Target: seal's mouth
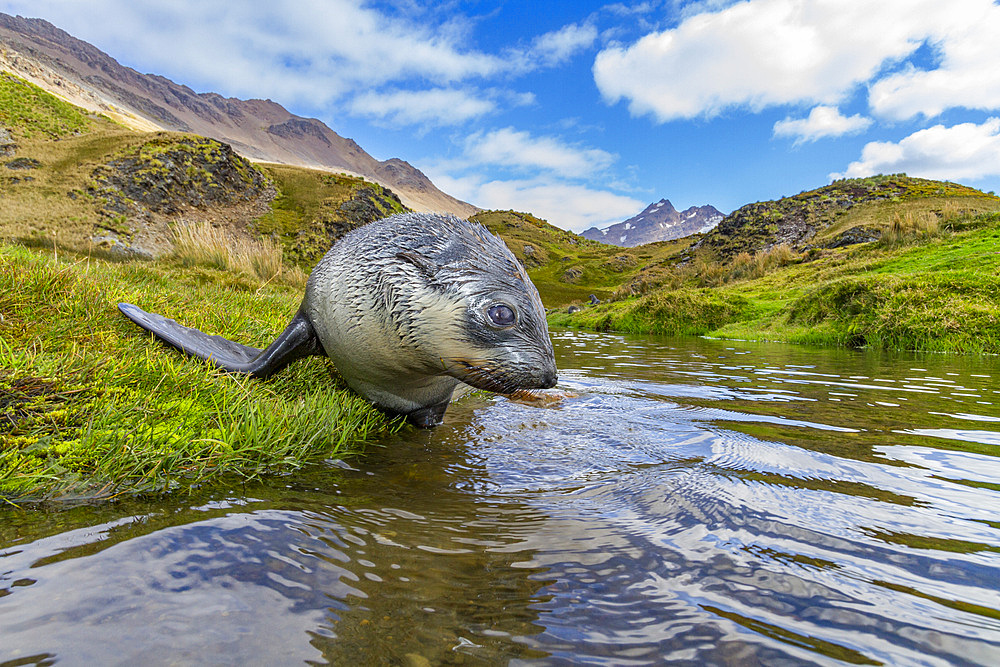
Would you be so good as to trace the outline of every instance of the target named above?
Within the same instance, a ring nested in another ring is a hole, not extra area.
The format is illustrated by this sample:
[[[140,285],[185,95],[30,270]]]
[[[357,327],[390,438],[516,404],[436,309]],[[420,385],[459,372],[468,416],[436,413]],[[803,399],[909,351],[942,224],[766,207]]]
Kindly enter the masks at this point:
[[[556,385],[557,375],[554,365],[548,370],[533,369],[529,372],[509,369],[487,360],[453,359],[457,371],[452,375],[475,388],[509,396],[514,396],[536,390],[552,388]]]

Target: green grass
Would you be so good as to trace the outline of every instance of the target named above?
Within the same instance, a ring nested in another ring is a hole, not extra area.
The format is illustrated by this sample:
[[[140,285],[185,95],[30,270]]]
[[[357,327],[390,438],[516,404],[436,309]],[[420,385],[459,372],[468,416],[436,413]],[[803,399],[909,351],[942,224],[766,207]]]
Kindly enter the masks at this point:
[[[265,163],[257,166],[270,176],[277,188],[277,195],[271,205],[271,211],[255,221],[254,226],[260,233],[272,236],[280,242],[288,258],[304,269],[309,269],[326,253],[334,240],[357,225],[408,210],[382,186],[357,177],[291,166]]]
[[[804,259],[773,268],[764,275],[746,279],[720,280],[711,290],[697,284],[705,277],[689,273],[686,283],[652,290],[645,295],[587,308],[572,315],[561,313],[549,317],[553,324],[615,331],[681,333],[740,339],[767,340],[826,345],[1000,354],[1000,216],[994,213],[954,219],[955,232],[945,230],[930,238],[917,235],[889,246],[875,242],[820,252],[809,261]],[[725,274],[728,264],[716,264],[715,269]]]
[[[92,125],[91,120],[86,112],[43,91],[37,87],[8,72],[0,71],[0,125],[14,130],[17,137],[30,139],[40,135],[55,138],[85,131]]]
[[[0,249],[0,498],[12,503],[24,499],[107,497],[122,493],[154,493],[291,470],[306,462],[355,451],[366,438],[395,424],[343,386],[326,360],[317,358],[300,361],[266,383],[228,375],[158,343],[118,313],[115,303],[125,300],[210,332],[262,348],[280,332],[297,308],[302,291],[275,285],[262,286],[241,276],[201,267],[182,267],[173,263],[122,263],[3,244]]]
[[[639,248],[622,248],[593,241],[556,227],[529,214],[510,211],[483,211],[471,217],[502,237],[515,255],[525,266],[546,307],[552,308],[586,302],[592,293],[602,300],[609,298],[624,284],[637,278],[646,268],[676,255],[678,251],[690,243],[692,239],[646,245]]]

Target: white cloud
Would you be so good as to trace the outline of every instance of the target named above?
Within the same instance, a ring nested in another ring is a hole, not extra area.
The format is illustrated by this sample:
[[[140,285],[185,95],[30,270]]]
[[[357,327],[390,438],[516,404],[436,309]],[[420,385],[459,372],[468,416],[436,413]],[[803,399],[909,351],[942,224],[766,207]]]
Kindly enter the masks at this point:
[[[605,226],[628,218],[641,210],[646,204],[639,200],[583,185],[559,182],[542,178],[522,180],[491,180],[474,185],[466,200],[485,208],[510,209],[529,212],[561,228],[579,232],[593,226]]]
[[[527,132],[508,127],[486,133],[475,133],[466,140],[465,150],[467,158],[475,164],[487,164],[522,170],[545,170],[564,178],[580,178],[590,176],[608,168],[618,157],[601,149],[576,147],[565,144],[553,137],[536,137]]]
[[[558,30],[543,34],[535,39],[530,50],[530,57],[541,65],[552,66],[564,63],[580,51],[590,47],[597,38],[597,28],[591,24],[578,25],[574,24],[569,24]]]
[[[893,119],[907,119],[921,114],[931,118],[949,108],[962,107],[972,109],[993,110],[1000,109],[1000,7],[989,0],[963,0],[950,2],[946,5],[954,11],[947,21],[934,27],[932,42],[937,52],[938,59],[935,68],[924,70],[911,67],[877,81],[870,90],[869,103],[874,113]]]
[[[115,20],[95,20],[95,9],[90,3],[62,2],[58,0],[15,0],[4,3],[7,11],[32,16],[42,16],[78,37],[90,42],[135,67],[164,74],[187,83],[231,95],[273,97],[285,103],[306,102],[319,107],[356,90],[368,90],[383,85],[418,80],[439,87],[505,72],[510,66],[503,58],[461,47],[453,25],[426,25],[391,17],[349,0],[328,0],[322,3],[304,3],[293,0],[276,0],[266,3],[230,2],[226,0],[191,0],[166,3],[137,3],[130,0],[104,0],[98,14]]]
[[[351,100],[350,107],[352,112],[359,115],[366,115],[394,125],[420,125],[426,127],[432,127],[458,124],[491,112],[496,108],[496,104],[481,92],[439,88],[437,89],[412,91],[404,90],[385,93],[373,92],[358,95]]]
[[[641,201],[606,189],[606,180],[601,180],[601,188],[588,183],[596,177],[604,178],[604,173],[617,159],[616,155],[603,150],[568,144],[555,137],[535,135],[509,127],[471,135],[464,141],[464,153],[461,158],[423,167],[425,172],[444,191],[488,209],[512,209],[530,212],[561,228],[577,231],[618,222],[633,215],[646,205]],[[505,171],[516,172],[521,177],[506,179],[496,176]]]
[[[895,173],[904,172],[912,176],[950,180],[973,179],[1000,175],[1000,118],[991,118],[981,124],[964,123],[949,127],[938,125],[915,132],[898,142],[870,142],[863,148],[860,160],[851,163],[843,174],[831,174],[832,178],[867,176],[880,173]]]
[[[572,23],[534,38],[527,47],[490,54],[476,49],[471,35],[477,23],[442,7],[398,6],[394,15],[356,0],[326,0],[322,3],[278,0],[265,3],[231,2],[227,0],[177,0],[173,2],[137,3],[130,0],[102,0],[92,3],[57,0],[3,0],[0,5],[5,12],[42,17],[141,71],[158,73],[202,91],[210,90],[230,96],[272,98],[287,106],[320,110],[333,106],[394,125],[411,124],[427,127],[454,124],[473,119],[503,106],[533,103],[534,94],[491,90],[476,98],[485,81],[559,65],[594,43],[598,34],[594,25]]]
[[[627,5],[623,3],[616,3],[605,5],[600,9],[605,12],[615,15],[625,17],[631,17],[644,14],[648,14],[657,9],[657,3],[651,2],[646,2],[635,4],[631,3]]]
[[[716,115],[730,107],[746,107],[755,110],[774,105],[808,102],[830,105],[841,101],[859,85],[876,77],[883,67],[908,57],[926,40],[973,18],[972,10],[991,0],[954,0],[945,4],[936,0],[825,0],[749,0],[713,13],[701,13],[684,19],[675,29],[649,34],[629,46],[612,46],[598,53],[593,70],[595,80],[606,101],[613,103],[626,98],[633,115],[651,114],[659,121]]]
[[[773,134],[777,137],[790,137],[795,138],[795,144],[814,141],[826,137],[834,137],[861,132],[869,127],[873,121],[869,118],[858,115],[844,117],[836,107],[822,105],[813,108],[807,117],[802,119],[793,119],[789,117],[776,123],[773,128]]]

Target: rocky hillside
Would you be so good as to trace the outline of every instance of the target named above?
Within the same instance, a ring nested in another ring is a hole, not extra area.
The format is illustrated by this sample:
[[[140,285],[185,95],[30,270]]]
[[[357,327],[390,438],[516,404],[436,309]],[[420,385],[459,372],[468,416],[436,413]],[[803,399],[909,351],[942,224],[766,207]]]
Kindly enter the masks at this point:
[[[113,57],[40,19],[29,19],[0,14],[0,68],[13,73],[74,104],[106,115],[138,131],[166,130],[193,133],[230,144],[240,154],[250,159],[353,173],[389,187],[413,210],[447,211],[466,218],[478,209],[441,192],[423,173],[402,159],[376,160],[351,139],[342,137],[318,120],[296,116],[272,100],[242,100],[211,93],[199,93],[160,76],[143,74],[119,64]]]
[[[859,179],[841,180],[820,188],[777,200],[747,204],[727,216],[709,233],[691,248],[709,250],[718,259],[724,261],[744,252],[754,255],[779,246],[787,246],[796,252],[814,248],[834,248],[875,241],[890,227],[902,223],[911,227],[925,219],[929,222],[995,209],[999,199],[975,189],[954,183],[907,177],[904,173]]]
[[[284,165],[252,163],[224,143],[188,133],[132,131],[65,102],[18,77],[0,71],[0,239],[88,253],[102,249],[112,256],[150,259],[172,254],[177,227],[209,225],[234,239],[267,237],[281,246],[285,260],[308,270],[346,230],[407,209],[390,189],[358,177]]]
[[[707,232],[723,219],[723,214],[711,205],[689,208],[679,213],[668,199],[662,199],[651,204],[639,214],[629,219],[603,229],[591,228],[581,233],[585,238],[624,247],[633,247],[644,244],[681,238],[695,234]]]

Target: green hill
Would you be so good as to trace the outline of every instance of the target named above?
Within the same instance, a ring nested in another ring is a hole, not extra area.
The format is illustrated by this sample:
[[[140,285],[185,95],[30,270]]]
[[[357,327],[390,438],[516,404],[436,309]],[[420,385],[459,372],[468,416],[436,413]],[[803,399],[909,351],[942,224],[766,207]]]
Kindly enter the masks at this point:
[[[1000,198],[960,185],[896,175],[838,181],[822,188],[774,201],[747,205],[726,217],[715,230],[675,255],[648,265],[643,275],[621,284],[611,302],[551,317],[552,323],[606,330],[692,334],[749,339],[902,349],[1000,353]]]
[[[719,260],[730,260],[741,252],[758,253],[781,244],[800,251],[813,247],[838,247],[866,240],[875,240],[901,220],[910,226],[920,223],[931,225],[982,212],[996,210],[999,199],[975,189],[953,183],[908,177],[902,173],[868,178],[839,180],[829,185],[778,200],[745,205],[725,218],[705,239],[701,246],[711,250]]]
[[[529,214],[510,211],[484,211],[471,217],[502,237],[514,253],[527,269],[545,305],[550,308],[585,302],[592,293],[602,300],[609,298],[624,284],[637,279],[647,267],[679,258],[678,253],[691,243],[691,239],[657,243],[631,248],[623,248],[597,242],[558,228]]]
[[[66,103],[18,78],[0,71],[0,124],[11,138],[0,149],[0,209],[0,238],[90,254],[107,250],[106,256],[158,257],[171,254],[176,225],[211,224],[235,239],[252,240],[266,237],[282,247],[286,264],[307,270],[345,230],[405,209],[394,194],[377,184],[354,177],[282,165],[252,164],[218,141],[179,133],[137,133]]]

